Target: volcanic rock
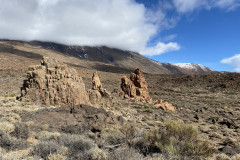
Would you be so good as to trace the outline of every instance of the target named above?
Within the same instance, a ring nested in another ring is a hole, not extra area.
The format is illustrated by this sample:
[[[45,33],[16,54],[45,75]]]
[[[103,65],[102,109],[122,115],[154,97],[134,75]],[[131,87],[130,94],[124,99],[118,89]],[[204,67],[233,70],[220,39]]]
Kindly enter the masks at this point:
[[[148,86],[145,78],[141,70],[140,69],[136,69],[133,74],[132,72],[129,78],[125,76],[121,78],[121,87],[124,93],[125,93],[125,97],[133,97],[140,101],[140,102],[144,102],[151,103],[152,101],[152,100],[149,95],[148,88]]]
[[[27,74],[27,78],[24,82],[23,86],[21,89],[21,98],[27,98],[30,102],[39,104],[50,105],[64,105],[71,106],[79,104],[88,104],[88,98],[87,94],[85,90],[85,85],[81,77],[77,74],[76,70],[70,68],[65,64],[56,60],[47,57],[43,57],[40,65],[33,66],[29,68],[29,70]]]
[[[102,90],[102,85],[99,77],[97,72],[94,72],[92,78],[92,89],[95,90]]]
[[[97,72],[94,72],[92,78],[92,90],[90,90],[88,91],[90,103],[94,105],[98,105],[101,102],[102,98],[108,98],[110,97],[110,93],[109,93],[104,89],[103,88],[99,77]]]
[[[162,102],[162,100],[158,100],[154,103],[157,108],[160,108],[164,110],[165,111],[175,111],[176,109],[173,105],[167,102]]]

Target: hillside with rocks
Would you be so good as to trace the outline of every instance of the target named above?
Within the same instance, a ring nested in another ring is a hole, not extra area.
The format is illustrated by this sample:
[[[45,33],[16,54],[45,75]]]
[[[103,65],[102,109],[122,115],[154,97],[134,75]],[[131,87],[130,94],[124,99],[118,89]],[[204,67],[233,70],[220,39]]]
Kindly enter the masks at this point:
[[[227,159],[239,160],[240,152],[240,105],[239,101],[240,95],[240,73],[215,73],[200,75],[151,74],[144,71],[141,66],[133,69],[126,69],[102,62],[82,59],[38,46],[27,43],[17,42],[0,42],[2,49],[0,53],[1,67],[0,108],[0,159],[44,159],[48,160],[61,159],[86,159],[101,160],[124,159]],[[105,69],[101,68],[97,69],[96,65],[105,65]]]

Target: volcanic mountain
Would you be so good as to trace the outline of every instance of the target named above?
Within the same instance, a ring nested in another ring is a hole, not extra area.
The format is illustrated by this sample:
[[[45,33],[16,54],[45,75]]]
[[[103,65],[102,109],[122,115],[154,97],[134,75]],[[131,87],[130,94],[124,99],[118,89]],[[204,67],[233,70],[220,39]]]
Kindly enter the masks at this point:
[[[186,67],[182,65],[175,65],[167,63],[162,63],[151,60],[135,52],[121,50],[104,46],[95,47],[83,46],[72,46],[60,44],[50,42],[30,41],[32,42],[16,41],[2,40],[0,43],[0,53],[6,53],[24,57],[34,59],[40,60],[43,56],[50,56],[53,58],[57,59],[61,57],[61,60],[67,63],[75,66],[82,67],[90,69],[94,69],[107,72],[120,73],[128,72],[137,68],[141,68],[145,73],[158,74],[175,74],[179,75],[188,74],[206,74],[214,71],[204,66],[196,65],[187,65],[190,67]]]

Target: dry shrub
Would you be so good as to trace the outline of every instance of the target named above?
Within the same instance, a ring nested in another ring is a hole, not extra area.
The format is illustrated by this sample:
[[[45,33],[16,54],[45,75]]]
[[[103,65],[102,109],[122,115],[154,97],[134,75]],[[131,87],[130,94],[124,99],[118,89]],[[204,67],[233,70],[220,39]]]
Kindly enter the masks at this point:
[[[57,143],[58,142],[51,140],[53,141],[41,141],[37,144],[34,146],[33,147],[32,153],[31,154],[35,156],[38,156],[44,159],[45,159],[51,154],[57,153],[58,149],[62,147]]]
[[[13,124],[8,122],[0,122],[0,129],[5,133],[9,134],[13,132],[15,128]]]
[[[24,123],[17,123],[15,124],[15,128],[14,130],[11,134],[11,135],[17,137],[15,138],[27,139],[29,135],[29,132],[28,125]]]
[[[188,125],[181,121],[166,121],[165,124],[165,130],[156,130],[150,131],[146,133],[146,141],[151,151],[151,148],[155,148],[155,151],[159,151],[156,149],[160,149],[158,150],[164,152],[171,154],[183,156],[206,157],[211,156],[215,151],[215,149],[208,144],[210,143],[206,140],[203,140],[199,138],[199,133],[197,129],[190,125]]]
[[[64,133],[77,134],[82,134],[89,130],[89,128],[83,124],[80,124],[76,125],[68,125],[62,128],[62,130]]]
[[[62,134],[59,140],[59,142],[60,144],[66,146],[64,147],[68,147],[68,156],[70,157],[74,157],[79,156],[78,154],[82,155],[84,154],[91,149],[97,147],[95,143],[90,139],[81,135],[80,135]]]
[[[3,119],[10,122],[11,123],[16,123],[21,121],[21,117],[19,116],[20,115],[12,112],[7,112],[9,113],[4,114],[2,118]]]
[[[49,129],[49,125],[47,124],[43,124],[41,128],[42,128],[43,131],[47,131]]]
[[[60,154],[51,154],[46,158],[49,160],[67,160],[67,157],[64,156]]]
[[[128,146],[133,146],[134,144],[134,138],[136,138],[137,132],[137,128],[136,130],[135,124],[125,124],[127,125],[120,126],[116,126],[112,128],[108,128],[104,130],[103,129],[102,135],[102,139],[109,145],[110,145],[125,144],[123,143],[130,145]]]
[[[25,147],[26,143],[22,141],[16,139],[16,140],[11,137],[8,134],[4,133],[1,129],[0,132],[0,147],[8,151],[10,150],[14,150],[16,149]]]
[[[124,143],[124,138],[125,138],[123,133],[118,129],[112,128],[106,128],[108,129],[104,129],[101,136],[102,139],[106,145],[116,145]]]
[[[41,131],[37,133],[36,138],[40,140],[48,140],[53,139],[54,140],[58,140],[61,135],[59,132],[51,132],[45,131]]]
[[[112,159],[119,160],[140,160],[144,158],[144,156],[138,152],[138,151],[133,148],[125,147],[121,147],[117,149],[113,152],[113,153],[108,156],[108,160],[114,160]]]
[[[24,123],[27,124],[28,127],[31,128],[33,127],[35,123],[33,121],[29,121]]]

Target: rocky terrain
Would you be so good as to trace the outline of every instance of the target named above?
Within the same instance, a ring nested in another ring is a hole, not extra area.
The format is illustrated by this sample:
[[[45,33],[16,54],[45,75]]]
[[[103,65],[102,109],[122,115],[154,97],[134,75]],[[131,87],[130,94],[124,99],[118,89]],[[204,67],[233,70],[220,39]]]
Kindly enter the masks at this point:
[[[1,62],[0,113],[0,159],[46,159],[50,160],[61,159],[170,159],[231,159],[238,160],[240,156],[240,73],[215,73],[200,75],[184,75],[152,74],[148,73],[145,67],[142,71],[138,65],[132,70],[104,62],[81,59],[61,53],[59,48],[54,50],[41,47],[38,41],[34,44],[18,42],[3,42],[1,44],[0,58]],[[99,68],[96,66],[105,66]],[[42,56],[52,57],[47,58]]]

